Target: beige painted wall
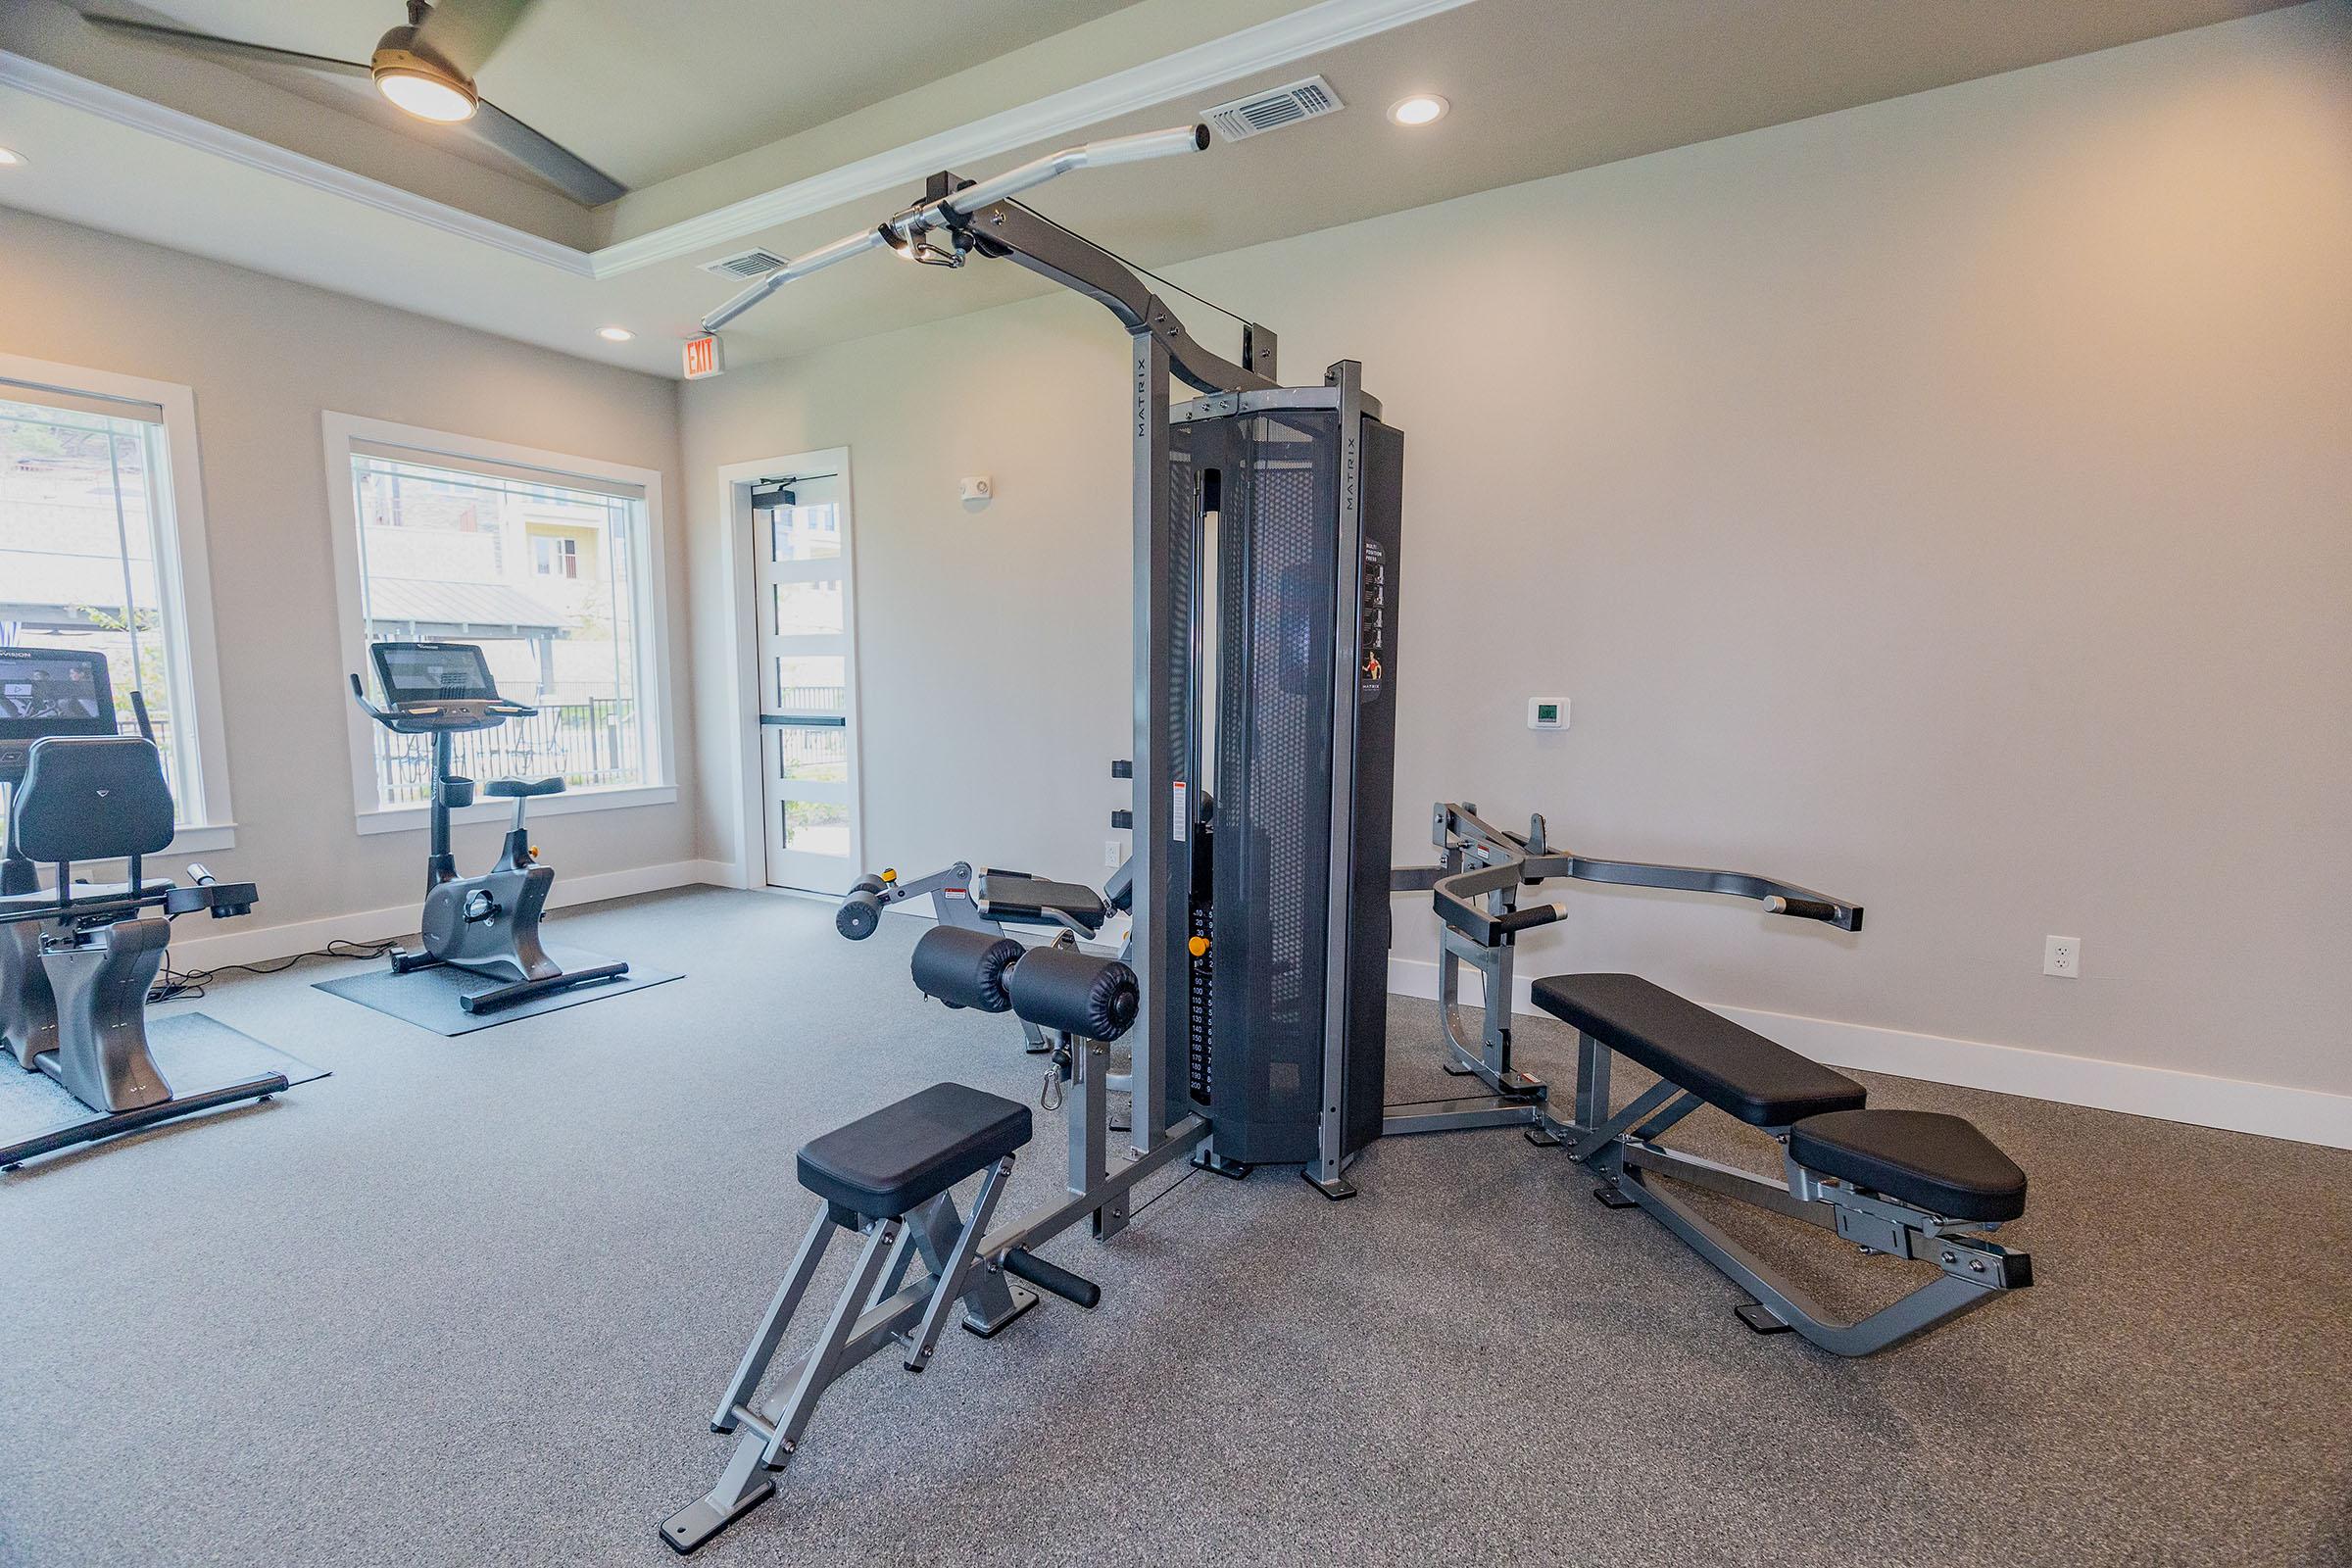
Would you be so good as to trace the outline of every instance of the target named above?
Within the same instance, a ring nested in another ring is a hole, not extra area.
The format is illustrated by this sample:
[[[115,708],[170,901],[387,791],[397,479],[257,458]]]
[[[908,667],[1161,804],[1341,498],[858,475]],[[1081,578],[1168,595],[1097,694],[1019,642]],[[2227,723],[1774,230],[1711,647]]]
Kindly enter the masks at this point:
[[[346,733],[349,700],[342,666],[319,414],[330,410],[659,469],[675,513],[678,478],[675,384],[532,348],[197,258],[0,208],[0,352],[189,385],[194,390],[237,838],[236,850],[203,857],[220,874],[256,880],[264,898],[256,918],[220,934],[400,906],[417,900],[424,848],[422,830],[362,837],[355,830]],[[670,680],[685,789],[677,805],[544,818],[534,835],[564,879],[692,858],[694,841],[687,672],[681,653]],[[682,622],[685,601],[681,519],[672,514],[668,527],[671,622]],[[497,828],[460,829],[460,863],[475,866],[496,852]]]
[[[1574,919],[1526,942],[1522,971],[1632,967],[1713,1002],[2289,1086],[2352,1093],[2352,9],[2313,5],[1194,263],[1181,280],[1275,323],[1294,382],[1348,354],[1408,437],[1397,852],[1417,857],[1426,802],[1469,796],[1501,819],[1544,809],[1558,839],[1592,852],[1763,869],[1867,903],[1868,929],[1853,939],[1722,903],[1600,890],[1573,894]],[[868,859],[921,869],[956,856],[1099,878],[1108,758],[1127,751],[1124,341],[1095,307],[1065,297],[1009,308],[686,388],[683,403],[699,671],[729,658],[716,591],[717,465],[846,443],[857,475]],[[1536,694],[1574,700],[1572,731],[1532,735],[1523,705]],[[2084,940],[2082,980],[2040,974],[2045,933]],[[1398,955],[1428,956],[1431,924],[1418,899],[1398,904]],[[731,795],[706,799],[705,853],[733,856]],[[707,701],[698,741],[715,775],[728,716]],[[997,503],[967,516],[956,476],[993,473]]]

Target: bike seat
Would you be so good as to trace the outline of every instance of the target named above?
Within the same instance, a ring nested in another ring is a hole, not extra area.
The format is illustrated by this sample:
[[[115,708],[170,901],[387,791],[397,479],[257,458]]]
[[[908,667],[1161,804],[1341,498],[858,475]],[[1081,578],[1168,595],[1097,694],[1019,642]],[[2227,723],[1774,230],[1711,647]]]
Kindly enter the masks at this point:
[[[566,786],[564,778],[559,775],[529,780],[511,778],[497,779],[482,787],[481,794],[495,798],[517,798],[546,796],[564,792]]]

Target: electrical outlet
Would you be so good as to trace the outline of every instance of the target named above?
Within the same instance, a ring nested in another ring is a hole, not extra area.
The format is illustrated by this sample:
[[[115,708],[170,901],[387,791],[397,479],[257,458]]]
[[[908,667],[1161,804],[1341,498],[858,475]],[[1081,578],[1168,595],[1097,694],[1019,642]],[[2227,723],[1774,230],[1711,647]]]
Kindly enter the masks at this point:
[[[1114,869],[1124,862],[1125,855],[1122,845],[1117,840],[1109,840],[1104,843],[1104,865]]]
[[[2045,938],[2044,975],[2066,978],[2078,978],[2081,972],[2082,960],[2082,945],[2080,937],[2051,935]]]

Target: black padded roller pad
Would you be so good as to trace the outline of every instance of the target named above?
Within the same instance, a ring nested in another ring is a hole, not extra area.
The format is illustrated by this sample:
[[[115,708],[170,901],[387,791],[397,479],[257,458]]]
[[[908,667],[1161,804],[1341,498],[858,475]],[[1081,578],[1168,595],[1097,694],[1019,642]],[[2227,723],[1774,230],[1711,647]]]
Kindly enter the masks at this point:
[[[1952,1219],[1991,1222],[2015,1219],[2024,1213],[2028,1176],[1972,1123],[1956,1115],[1916,1110],[1859,1109],[1813,1116],[1789,1127],[1789,1152],[1799,1165]]]
[[[1042,948],[1029,951],[1015,967],[1006,986],[1015,1011],[1023,1018],[1042,1027],[1106,1042],[1120,1038],[1134,1022],[1140,1006],[1140,990],[1135,974],[1125,963],[1061,948]]]
[[[1025,949],[1014,939],[958,927],[940,926],[925,934],[916,945],[910,963],[912,980],[919,991],[952,1006],[970,1007],[991,1012],[1004,1012],[1013,1004],[1005,986],[1006,969],[1023,959]]]
[[[836,926],[841,935],[853,941],[860,941],[872,935],[880,923],[882,905],[879,893],[858,886],[846,895],[836,913]]]
[[[1624,974],[1560,975],[1535,981],[1531,993],[1536,1004],[1634,1061],[1753,1126],[1777,1127],[1825,1112],[1857,1110],[1865,1104],[1866,1091],[1854,1082],[1642,977]]]
[[[1032,1135],[1031,1116],[1026,1105],[952,1081],[932,1086],[811,1141],[798,1154],[800,1183],[821,1198],[862,1215],[897,1217],[1026,1145]]]

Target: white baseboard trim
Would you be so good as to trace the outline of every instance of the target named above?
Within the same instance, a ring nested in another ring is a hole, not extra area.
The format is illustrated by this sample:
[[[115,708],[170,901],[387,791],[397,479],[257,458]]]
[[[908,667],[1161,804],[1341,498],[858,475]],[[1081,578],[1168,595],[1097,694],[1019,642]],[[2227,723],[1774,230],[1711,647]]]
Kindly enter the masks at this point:
[[[192,969],[267,961],[319,950],[336,941],[364,942],[416,934],[419,904],[413,902],[394,906],[273,925],[227,922],[218,935],[174,937],[169,962],[176,969]],[[553,909],[709,882],[732,875],[732,867],[714,861],[690,860],[573,876],[559,876],[549,903]],[[190,919],[177,928],[183,932],[196,922]]]
[[[2352,1096],[2223,1078],[2018,1047],[1709,1004],[1712,1010],[1826,1064],[2331,1147],[2352,1149]],[[1437,997],[1437,962],[1391,956],[1389,968],[1391,992],[1427,1001]],[[1543,1016],[1530,1001],[1528,978],[1515,980],[1512,1011]],[[1466,1004],[1484,1000],[1479,975],[1465,968],[1462,997]]]

